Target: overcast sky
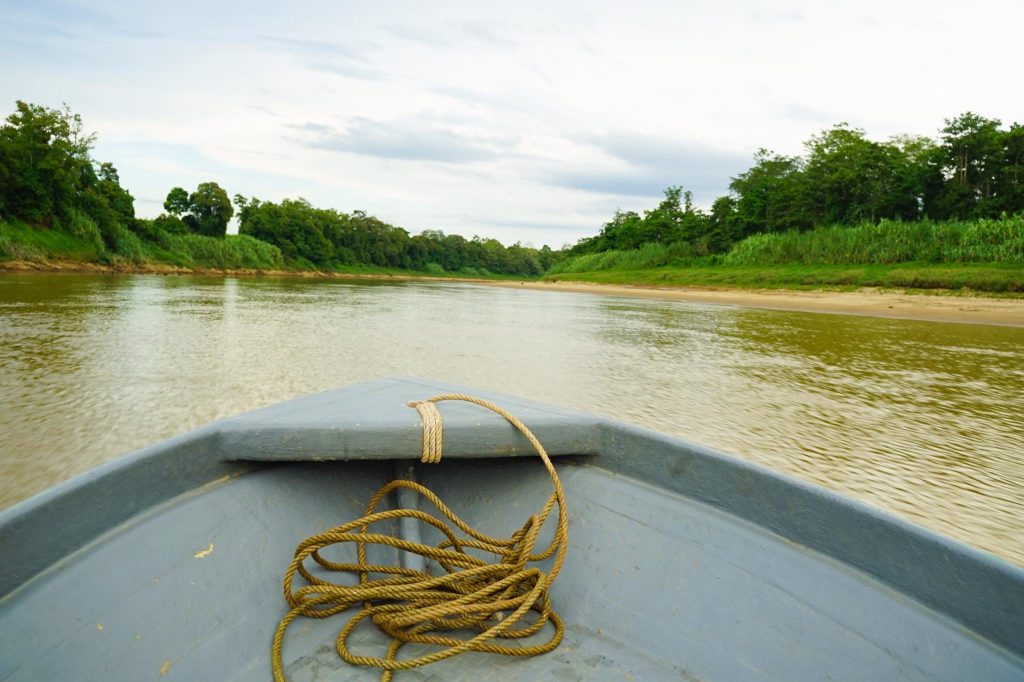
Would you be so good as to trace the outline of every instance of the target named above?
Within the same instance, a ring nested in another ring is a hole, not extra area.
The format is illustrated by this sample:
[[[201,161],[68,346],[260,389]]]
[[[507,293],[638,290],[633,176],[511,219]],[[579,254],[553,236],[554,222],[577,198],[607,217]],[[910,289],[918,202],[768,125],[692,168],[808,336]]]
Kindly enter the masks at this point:
[[[804,2],[762,1],[458,2],[266,2],[66,2],[62,0],[0,0],[0,92],[6,114],[18,99],[55,107],[66,101],[99,136],[94,156],[114,163],[144,218],[157,215],[169,188],[214,180],[228,191],[269,200],[303,196],[316,205],[350,211],[359,208],[416,233],[427,228],[555,247],[595,233],[616,209],[651,209],[666,185],[683,185],[703,206],[727,191],[730,176],[746,170],[757,147],[798,154],[807,136],[844,120],[880,139],[899,133],[934,135],[945,119],[966,111],[1024,123],[1021,44],[1024,4],[1021,0]]]

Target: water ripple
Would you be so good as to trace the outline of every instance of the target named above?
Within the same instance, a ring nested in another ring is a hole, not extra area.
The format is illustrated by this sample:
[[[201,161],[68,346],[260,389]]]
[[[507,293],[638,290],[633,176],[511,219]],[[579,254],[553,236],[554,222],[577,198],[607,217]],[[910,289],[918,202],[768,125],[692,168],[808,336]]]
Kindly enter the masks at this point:
[[[712,446],[852,496],[1024,565],[1024,329],[769,311],[722,306],[437,283],[318,282],[309,280],[0,275],[0,435],[0,504],[7,505],[126,452],[216,419],[288,398],[387,375],[412,375],[480,386],[615,417]]]

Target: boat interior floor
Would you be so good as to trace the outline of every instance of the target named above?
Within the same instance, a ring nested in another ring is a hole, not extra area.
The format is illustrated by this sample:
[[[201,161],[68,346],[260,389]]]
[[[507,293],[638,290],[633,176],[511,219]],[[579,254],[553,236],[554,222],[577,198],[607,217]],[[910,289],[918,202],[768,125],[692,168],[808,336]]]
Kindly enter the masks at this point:
[[[468,654],[396,675],[396,681],[519,680],[1021,680],[1021,660],[866,574],[717,509],[653,485],[604,470],[585,458],[569,458],[556,462],[568,497],[570,544],[565,568],[551,590],[554,606],[566,623],[566,639],[553,653],[531,658]],[[2,601],[7,635],[0,642],[0,680],[94,679],[269,680],[271,638],[286,608],[280,581],[299,541],[362,515],[369,497],[394,474],[393,461],[258,464],[245,473],[182,495],[125,522],[20,587]],[[500,460],[461,460],[416,466],[418,480],[436,492],[458,514],[482,531],[507,537],[543,504],[552,489],[546,473],[536,458]],[[288,630],[283,647],[288,680],[377,680],[380,671],[344,664],[333,645],[347,614],[321,620],[299,619]],[[352,639],[354,649],[381,656],[386,639],[365,623]],[[398,561],[378,547],[380,561]],[[399,656],[411,656],[417,648],[410,645]]]

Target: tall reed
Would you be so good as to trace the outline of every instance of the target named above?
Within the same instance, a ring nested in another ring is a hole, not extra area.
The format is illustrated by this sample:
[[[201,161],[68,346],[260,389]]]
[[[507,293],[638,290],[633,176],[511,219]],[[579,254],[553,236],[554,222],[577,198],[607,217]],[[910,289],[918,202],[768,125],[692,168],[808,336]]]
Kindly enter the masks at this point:
[[[1009,263],[1024,264],[1024,215],[1007,219],[946,222],[923,221],[911,222],[887,221],[850,227],[836,226],[823,227],[804,232],[766,233],[751,236],[737,244],[722,259],[726,265],[818,264],[822,265],[918,263]]]
[[[546,274],[577,273],[607,270],[641,270],[670,265],[681,267],[695,265],[880,265],[911,262],[937,264],[966,263],[1001,263],[1024,264],[1024,215],[1004,219],[939,222],[925,220],[914,222],[884,221],[853,226],[826,226],[803,232],[763,233],[750,236],[721,256],[705,256],[692,244],[684,242],[669,244],[648,244],[633,250],[613,250],[570,257],[554,264]]]

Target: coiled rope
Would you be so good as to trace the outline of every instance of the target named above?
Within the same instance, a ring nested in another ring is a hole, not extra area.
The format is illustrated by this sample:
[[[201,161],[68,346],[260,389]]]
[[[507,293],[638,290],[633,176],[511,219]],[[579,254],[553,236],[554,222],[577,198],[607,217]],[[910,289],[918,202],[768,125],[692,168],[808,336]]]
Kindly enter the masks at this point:
[[[381,668],[381,682],[390,682],[394,671],[412,669],[470,651],[519,656],[543,654],[556,648],[563,638],[564,625],[552,608],[548,591],[563,566],[568,542],[568,519],[562,485],[546,451],[533,434],[518,418],[491,402],[463,394],[442,394],[425,401],[408,403],[420,412],[423,430],[422,463],[438,463],[441,457],[442,421],[435,403],[446,401],[466,401],[486,408],[502,416],[530,441],[550,475],[554,490],[543,507],[508,538],[495,538],[474,529],[452,512],[432,491],[411,480],[393,480],[385,485],[371,498],[363,517],[310,537],[299,544],[283,579],[284,595],[291,609],[278,624],[272,647],[272,666],[275,682],[285,682],[281,647],[287,626],[299,616],[325,618],[361,606],[340,631],[335,644],[340,657],[350,664]],[[439,530],[447,538],[435,547],[389,535],[367,531],[372,524],[402,518],[412,518]],[[399,566],[367,564],[367,544],[385,545],[434,560],[444,571],[443,576]],[[392,639],[383,657],[355,654],[348,646],[349,635],[366,618]],[[413,490],[431,503],[440,514],[433,515],[412,508],[375,512],[379,503],[397,487]],[[326,570],[358,575],[358,585],[337,584],[313,575],[304,564],[309,557]],[[355,543],[358,563],[338,563],[323,558],[319,552],[326,546]],[[527,638],[539,632],[550,621],[555,631],[547,642],[526,646],[510,646],[492,640]],[[558,507],[557,525],[551,543],[540,552],[534,549],[540,531],[554,507]],[[414,658],[399,660],[397,654],[406,642],[431,645],[443,648]],[[529,564],[554,557],[549,574]],[[467,553],[468,548],[496,556],[489,562]],[[293,590],[295,574],[301,575],[308,585]],[[523,620],[533,611],[532,621]]]

